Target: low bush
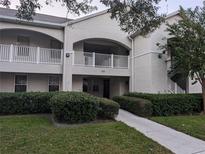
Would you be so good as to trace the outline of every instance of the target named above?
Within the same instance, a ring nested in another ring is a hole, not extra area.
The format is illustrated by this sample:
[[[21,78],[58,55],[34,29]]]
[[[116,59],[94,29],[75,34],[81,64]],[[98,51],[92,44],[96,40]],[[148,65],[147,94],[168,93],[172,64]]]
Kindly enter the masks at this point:
[[[124,96],[116,96],[118,97],[114,97],[113,100],[119,103],[121,108],[126,110],[134,114],[141,116],[148,117],[146,116],[151,116],[152,114],[152,103],[148,100],[139,98]]]
[[[59,121],[65,121],[69,123],[84,122],[96,119],[96,117],[100,119],[112,119],[118,114],[119,108],[119,104],[111,100],[106,99],[93,96],[84,93],[72,92],[30,92],[28,93],[0,93],[0,115],[19,114],[24,114],[47,113],[51,113],[51,106],[52,104],[52,109],[56,119]]]
[[[19,114],[24,114],[43,113],[49,113],[51,112],[49,102],[50,98],[55,94],[53,93],[43,93],[37,92],[35,93],[0,93],[0,115]]]
[[[98,116],[99,118],[108,119],[114,119],[117,114],[118,116],[119,108],[120,108],[119,104],[115,102],[112,100],[107,99],[103,98],[98,98],[99,108],[98,112]]]
[[[70,92],[66,93],[67,92],[61,92],[61,93],[54,95],[50,100],[51,109],[55,120],[59,122],[64,122],[72,124],[73,123],[82,123],[91,121],[96,119],[98,117],[97,116],[99,105],[96,101],[95,97],[85,93],[74,92]]]
[[[172,115],[191,114],[198,113],[202,111],[202,97],[201,99],[200,95],[188,94],[152,94],[134,93],[129,93],[125,95],[131,97],[147,99],[151,101],[153,105],[153,116],[168,116]]]

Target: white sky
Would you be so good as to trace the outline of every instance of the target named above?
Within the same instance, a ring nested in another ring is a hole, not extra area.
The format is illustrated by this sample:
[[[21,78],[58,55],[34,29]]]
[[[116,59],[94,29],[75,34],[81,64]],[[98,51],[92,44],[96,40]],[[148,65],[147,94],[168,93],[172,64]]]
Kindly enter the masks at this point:
[[[185,8],[193,8],[197,6],[202,6],[203,2],[203,0],[167,0],[167,2],[164,0],[162,0],[161,4],[160,2],[160,8],[161,6],[160,12],[165,13],[170,13],[178,10],[180,5],[184,7]],[[41,10],[36,12],[40,13],[57,16],[64,17],[73,18],[77,18],[78,16],[70,14],[67,15],[67,12],[66,7],[61,6],[61,4],[56,2],[53,2],[52,5],[45,5],[45,0],[39,0],[42,6]],[[98,10],[94,12],[102,11],[103,10],[107,8],[97,0],[93,0],[93,5],[96,5],[98,8]],[[14,9],[17,7],[15,6],[19,4],[19,0],[11,0],[12,3],[11,8]],[[56,0],[52,0],[54,1]],[[82,14],[81,16],[83,16]]]

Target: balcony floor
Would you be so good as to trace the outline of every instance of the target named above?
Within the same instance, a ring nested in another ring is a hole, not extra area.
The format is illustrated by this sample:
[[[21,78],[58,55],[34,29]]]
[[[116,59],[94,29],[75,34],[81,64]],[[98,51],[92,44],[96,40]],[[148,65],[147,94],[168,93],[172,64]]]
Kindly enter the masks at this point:
[[[130,72],[128,68],[127,69],[117,68],[96,67],[87,66],[73,65],[72,70],[72,74],[77,75],[88,75],[105,76],[115,76],[128,77],[130,76]]]

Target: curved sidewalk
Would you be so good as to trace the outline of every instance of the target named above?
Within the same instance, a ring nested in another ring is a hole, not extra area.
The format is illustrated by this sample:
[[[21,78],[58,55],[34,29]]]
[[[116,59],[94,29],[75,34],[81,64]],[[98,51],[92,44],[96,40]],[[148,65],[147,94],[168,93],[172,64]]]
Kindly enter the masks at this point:
[[[129,126],[134,128],[145,135],[146,136],[157,142],[173,152],[177,154],[205,154],[205,142],[199,139],[190,136],[180,132],[152,121],[145,118],[139,117],[128,112],[120,109],[118,116],[116,118],[117,121],[121,121]]]

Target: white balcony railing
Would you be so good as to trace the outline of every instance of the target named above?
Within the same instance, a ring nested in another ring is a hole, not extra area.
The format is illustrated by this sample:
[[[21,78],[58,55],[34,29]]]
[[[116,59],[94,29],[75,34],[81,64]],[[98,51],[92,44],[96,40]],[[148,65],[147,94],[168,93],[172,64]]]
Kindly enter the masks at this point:
[[[74,65],[88,66],[95,67],[99,67],[116,68],[122,68],[127,69],[129,61],[128,60],[128,56],[120,55],[106,54],[86,52],[80,52],[76,51],[75,53],[74,51]]]
[[[10,57],[10,45],[6,45],[0,44],[0,61],[9,61]]]
[[[60,49],[52,49],[36,47],[24,46],[14,45],[10,45],[0,44],[0,61],[9,62],[17,62],[26,63],[30,63],[43,64],[41,63],[48,64],[62,64],[62,57],[63,51]]]

